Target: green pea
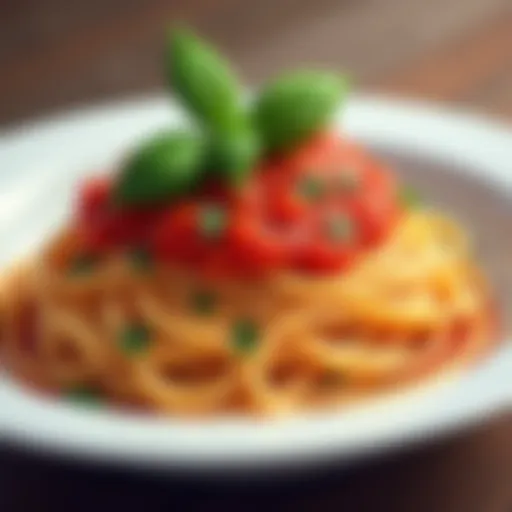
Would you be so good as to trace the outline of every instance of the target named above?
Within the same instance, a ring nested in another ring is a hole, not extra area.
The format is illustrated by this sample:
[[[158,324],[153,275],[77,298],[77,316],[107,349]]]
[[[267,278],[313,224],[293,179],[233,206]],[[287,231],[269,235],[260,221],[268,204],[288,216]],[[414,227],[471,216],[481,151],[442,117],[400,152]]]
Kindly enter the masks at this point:
[[[406,208],[410,209],[414,209],[418,208],[422,205],[423,201],[421,196],[419,192],[414,188],[408,185],[403,185],[399,191],[399,200],[400,204]]]
[[[146,271],[150,269],[152,265],[152,257],[150,253],[146,248],[142,247],[137,247],[129,251],[127,255],[131,264],[136,270],[141,271]]]
[[[76,386],[64,391],[63,395],[65,399],[78,405],[85,406],[97,406],[101,404],[101,397],[99,393],[95,390],[87,386],[81,385]]]
[[[262,90],[254,106],[254,115],[268,152],[280,152],[288,150],[301,143],[326,126],[330,121],[335,113],[336,107],[341,100],[348,87],[346,78],[335,74],[310,71],[303,71],[286,74],[282,76]]]
[[[335,185],[336,189],[344,194],[348,194],[352,193],[357,190],[360,185],[360,177],[354,170],[350,169],[342,169],[337,176],[335,181]]]
[[[198,291],[193,294],[191,298],[191,305],[195,313],[199,315],[209,315],[214,311],[215,307],[216,299],[213,293],[204,290],[202,291]]]
[[[134,324],[128,326],[120,333],[119,344],[123,351],[129,354],[137,354],[142,353],[148,349],[151,340],[149,330],[144,324]]]
[[[238,319],[232,326],[231,340],[233,348],[237,352],[246,354],[251,352],[256,349],[259,337],[259,330],[257,325],[253,321],[246,319]]]
[[[97,262],[96,258],[94,256],[87,254],[83,254],[76,257],[71,263],[69,269],[69,273],[73,276],[77,277],[81,277],[90,274],[96,266]]]
[[[306,175],[300,179],[297,185],[298,193],[303,197],[311,202],[315,202],[321,200],[325,196],[326,190],[326,185],[323,180],[316,176],[310,175]]]
[[[201,234],[206,238],[212,240],[219,239],[224,234],[228,221],[227,211],[222,206],[216,205],[205,205],[200,210],[198,214],[198,228]]]
[[[182,28],[169,31],[166,47],[165,62],[166,73],[175,93],[187,109],[197,120],[211,131],[223,133],[232,129],[244,115],[239,90],[239,85],[235,75],[228,63],[214,48],[194,35],[191,31]]]
[[[212,136],[209,143],[209,148],[207,162],[208,172],[210,176],[218,178],[234,187],[242,185],[247,179],[256,166],[260,155],[261,147],[258,135],[252,128],[240,128],[228,134],[216,135]]]
[[[122,169],[118,178],[114,196],[118,204],[125,205],[145,205],[163,202],[183,195],[191,191],[197,184],[200,178],[200,171],[204,154],[204,144],[199,137],[194,134],[179,131],[160,134],[142,144],[128,159]]]
[[[351,240],[353,236],[354,228],[353,222],[350,218],[345,215],[340,215],[335,217],[334,217],[327,220],[326,227],[328,237],[334,242],[347,242]]]

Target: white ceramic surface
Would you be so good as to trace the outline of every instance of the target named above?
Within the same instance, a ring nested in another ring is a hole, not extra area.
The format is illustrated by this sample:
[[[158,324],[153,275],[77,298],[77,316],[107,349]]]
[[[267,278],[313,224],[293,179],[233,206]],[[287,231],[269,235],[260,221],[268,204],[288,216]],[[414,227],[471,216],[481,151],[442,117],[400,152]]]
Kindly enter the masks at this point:
[[[84,410],[30,394],[0,375],[0,432],[2,437],[29,445],[71,455],[105,461],[117,461],[136,466],[158,465],[196,469],[235,466],[255,467],[290,462],[304,463],[308,460],[345,459],[404,444],[468,425],[512,404],[512,349],[505,342],[493,356],[464,374],[443,378],[398,394],[365,402],[348,409],[304,414],[280,420],[258,420],[239,417],[197,421],[143,417],[110,410]],[[68,210],[74,181],[92,171],[112,167],[131,143],[154,129],[180,122],[179,115],[166,98],[155,98],[127,101],[74,112],[20,127],[0,135],[0,262],[2,266],[17,256],[36,248],[49,231],[61,223]],[[355,97],[343,115],[343,129],[364,143],[454,164],[466,174],[485,181],[488,186],[499,189],[504,201],[512,202],[512,133],[508,127],[459,113],[447,113],[434,107],[374,97]]]

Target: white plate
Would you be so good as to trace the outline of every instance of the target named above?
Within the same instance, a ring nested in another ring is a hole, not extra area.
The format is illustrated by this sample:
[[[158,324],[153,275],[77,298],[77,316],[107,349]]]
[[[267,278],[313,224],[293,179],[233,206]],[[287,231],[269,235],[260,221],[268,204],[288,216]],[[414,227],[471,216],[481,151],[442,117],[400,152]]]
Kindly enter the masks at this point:
[[[257,420],[240,417],[197,421],[143,417],[107,410],[84,410],[29,394],[5,378],[0,377],[0,426],[3,437],[31,446],[102,461],[119,461],[133,466],[158,465],[195,469],[235,466],[255,467],[310,460],[343,459],[399,445],[470,424],[512,403],[512,351],[507,342],[477,368],[458,376],[444,377],[398,394],[365,402],[348,409],[315,414],[311,413],[280,420]],[[62,222],[68,208],[73,183],[88,172],[112,166],[133,141],[152,130],[180,121],[178,113],[164,97],[106,105],[90,110],[78,111],[16,129],[0,136],[0,260],[2,264],[36,247],[49,231]],[[512,204],[512,134],[505,126],[475,119],[468,115],[442,112],[430,106],[359,96],[350,103],[343,120],[344,129],[365,143],[396,152],[447,162],[499,192],[502,202]]]

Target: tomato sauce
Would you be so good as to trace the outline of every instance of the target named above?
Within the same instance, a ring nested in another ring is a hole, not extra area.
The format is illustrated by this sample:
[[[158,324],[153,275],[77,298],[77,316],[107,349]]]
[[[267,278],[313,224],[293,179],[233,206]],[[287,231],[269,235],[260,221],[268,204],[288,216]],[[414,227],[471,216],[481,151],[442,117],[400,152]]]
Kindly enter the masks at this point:
[[[357,146],[333,134],[322,134],[287,156],[270,160],[257,169],[246,184],[237,190],[222,189],[218,184],[206,184],[201,191],[171,204],[134,209],[118,209],[111,202],[112,179],[93,179],[82,186],[77,215],[79,230],[83,233],[88,250],[99,253],[121,248],[144,247],[158,261],[182,264],[202,273],[218,275],[257,275],[278,269],[293,269],[319,274],[344,270],[357,260],[359,256],[385,239],[401,213],[394,179],[384,166],[376,162]]]

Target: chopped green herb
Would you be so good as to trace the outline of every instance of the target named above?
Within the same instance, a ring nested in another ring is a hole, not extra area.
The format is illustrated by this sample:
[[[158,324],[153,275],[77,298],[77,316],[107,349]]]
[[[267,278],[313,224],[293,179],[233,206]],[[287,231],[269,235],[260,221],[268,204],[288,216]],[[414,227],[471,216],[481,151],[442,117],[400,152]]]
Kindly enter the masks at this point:
[[[226,228],[228,219],[226,211],[223,207],[216,205],[208,205],[210,206],[205,206],[199,211],[198,225],[200,232],[206,237],[210,239],[217,239],[221,237]]]
[[[250,320],[246,319],[240,319],[235,322],[232,328],[232,344],[234,349],[238,352],[244,354],[252,352],[256,347],[259,336],[258,328],[256,324]]]
[[[129,258],[131,263],[135,269],[142,271],[148,270],[151,266],[152,260],[151,255],[147,249],[142,247],[138,247],[140,248],[135,248],[128,253]]]
[[[211,292],[205,291],[199,291],[193,294],[191,302],[192,302],[192,307],[197,314],[202,315],[207,315],[212,313],[214,309],[215,303],[215,296]]]
[[[300,180],[298,184],[298,191],[302,197],[306,198],[309,201],[317,201],[321,199],[325,196],[325,184],[320,178],[311,175],[307,175]]]
[[[399,200],[402,205],[407,208],[412,208],[410,209],[418,208],[423,202],[421,197],[418,191],[411,186],[405,185],[400,189],[399,194]]]
[[[89,274],[95,266],[98,261],[92,255],[84,254],[76,257],[71,263],[69,270],[70,274],[74,276],[81,276]]]
[[[76,386],[63,392],[63,397],[67,400],[82,406],[96,406],[100,404],[102,400],[100,394],[95,390],[91,388],[84,386]]]
[[[326,227],[328,236],[332,241],[339,242],[346,242],[352,239],[353,231],[354,227],[350,218],[344,215],[338,216],[327,219]]]
[[[336,175],[335,186],[336,190],[340,191],[344,193],[350,193],[356,191],[360,183],[358,174],[352,169],[343,169]]]
[[[141,324],[134,324],[127,327],[120,335],[119,344],[123,351],[132,354],[138,354],[143,352],[148,348],[150,341],[150,333],[147,327]]]

